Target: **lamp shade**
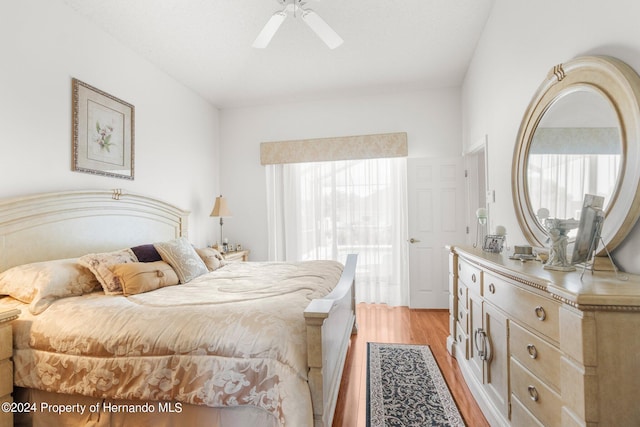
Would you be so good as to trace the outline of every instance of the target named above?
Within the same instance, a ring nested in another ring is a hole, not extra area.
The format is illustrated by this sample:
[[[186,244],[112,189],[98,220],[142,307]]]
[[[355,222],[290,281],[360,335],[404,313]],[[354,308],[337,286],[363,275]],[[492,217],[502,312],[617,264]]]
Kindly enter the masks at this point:
[[[215,203],[212,211],[210,215],[212,217],[231,217],[231,213],[229,209],[227,204],[227,200],[221,195],[218,197],[216,197]]]

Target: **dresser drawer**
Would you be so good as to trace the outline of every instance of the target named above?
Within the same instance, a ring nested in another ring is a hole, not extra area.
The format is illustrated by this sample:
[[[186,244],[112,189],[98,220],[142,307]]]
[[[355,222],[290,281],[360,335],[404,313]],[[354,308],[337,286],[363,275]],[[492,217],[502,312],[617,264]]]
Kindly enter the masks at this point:
[[[462,282],[470,290],[482,296],[482,274],[481,270],[463,259],[459,259],[458,266],[458,277],[459,283]]]
[[[517,427],[546,427],[538,421],[525,407],[516,397],[512,395],[511,404],[511,425]]]
[[[527,370],[515,359],[511,357],[511,391],[526,408],[544,425],[548,427],[561,426],[561,414],[562,402],[560,396],[542,381]]]
[[[485,290],[484,298],[508,313],[514,318],[519,320],[529,328],[538,332],[548,337],[557,342],[559,341],[559,317],[560,303],[521,288],[489,273],[484,273]]]
[[[465,333],[458,321],[456,332],[456,336],[455,338],[458,348],[463,352],[465,360],[469,358],[469,343],[468,334]]]
[[[458,281],[457,298],[459,302],[459,304],[461,304],[464,309],[468,309],[467,302],[467,287],[460,281]]]
[[[13,366],[11,360],[5,359],[0,361],[0,396],[10,395],[13,391]]]
[[[458,302],[457,319],[456,319],[459,324],[463,329],[463,330],[467,335],[468,333],[468,324],[467,319],[468,317],[468,313],[462,300],[459,300]],[[466,299],[464,302],[466,303]]]
[[[10,323],[6,322],[4,323],[0,323],[0,360],[10,358],[12,355],[12,328]]]
[[[560,392],[561,377],[560,373],[561,359],[561,354],[559,349],[526,330],[514,322],[510,322],[510,337],[509,346],[512,357],[516,358],[522,365],[556,390]]]

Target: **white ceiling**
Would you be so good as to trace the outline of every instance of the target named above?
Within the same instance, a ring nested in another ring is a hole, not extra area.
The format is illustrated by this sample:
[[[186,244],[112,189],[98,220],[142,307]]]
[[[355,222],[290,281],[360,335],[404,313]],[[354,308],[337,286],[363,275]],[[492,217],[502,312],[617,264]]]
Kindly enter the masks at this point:
[[[309,0],[306,6],[317,12],[344,40],[344,44],[332,51],[298,18],[288,17],[266,49],[253,49],[251,44],[271,15],[281,7],[275,0],[61,0],[167,73],[220,108],[301,100],[348,94],[362,94],[393,90],[460,86],[494,0]]]

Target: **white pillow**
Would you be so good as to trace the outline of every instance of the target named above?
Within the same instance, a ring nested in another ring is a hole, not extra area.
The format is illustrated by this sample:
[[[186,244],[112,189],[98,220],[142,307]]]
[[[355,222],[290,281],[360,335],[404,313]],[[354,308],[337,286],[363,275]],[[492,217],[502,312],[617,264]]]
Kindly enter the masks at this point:
[[[78,263],[76,259],[64,259],[26,264],[14,267],[0,273],[0,294],[9,295],[16,299],[29,304],[29,311],[34,314],[40,314],[50,306],[56,299],[72,296],[76,296],[92,292],[100,287],[99,282],[91,271]]]
[[[203,274],[208,273],[207,267],[203,261],[199,256],[193,247],[185,237],[181,237],[167,242],[154,243],[154,246],[161,256],[163,260],[172,266],[178,276],[180,283],[186,283],[195,278]]]

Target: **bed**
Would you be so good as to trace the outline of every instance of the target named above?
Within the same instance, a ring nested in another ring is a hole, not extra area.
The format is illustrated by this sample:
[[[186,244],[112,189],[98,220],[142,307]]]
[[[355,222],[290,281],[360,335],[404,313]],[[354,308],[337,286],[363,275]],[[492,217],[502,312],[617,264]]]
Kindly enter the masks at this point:
[[[40,274],[44,264],[61,281],[74,282],[71,294],[39,288],[31,293],[32,301],[10,297],[0,298],[0,310],[20,309],[20,317],[13,322],[15,400],[25,404],[15,420],[35,425],[137,425],[170,426],[192,425],[213,426],[331,426],[350,335],[356,331],[354,293],[356,255],[349,255],[344,265],[331,261],[292,263],[222,263],[211,249],[190,247],[187,234],[188,212],[153,198],[124,192],[99,190],[42,194],[0,201],[0,270],[6,280]],[[82,276],[90,270],[94,283]]]

